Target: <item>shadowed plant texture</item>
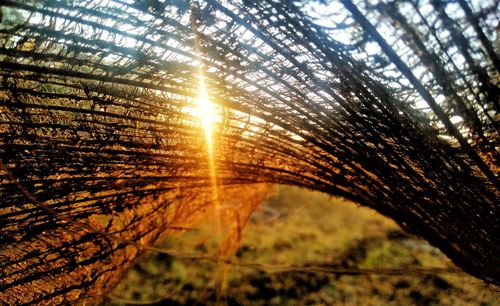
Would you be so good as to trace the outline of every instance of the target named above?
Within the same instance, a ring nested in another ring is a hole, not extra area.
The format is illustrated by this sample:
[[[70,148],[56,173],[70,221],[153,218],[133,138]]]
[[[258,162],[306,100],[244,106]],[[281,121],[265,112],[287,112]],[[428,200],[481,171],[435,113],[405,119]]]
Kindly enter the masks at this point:
[[[236,243],[242,227],[269,188],[262,183],[293,185],[342,197],[372,208],[394,220],[405,230],[427,239],[467,272],[490,283],[500,284],[499,199],[498,176],[500,63],[494,41],[499,16],[498,1],[359,1],[349,0],[312,2],[263,0],[256,1],[62,0],[5,0],[1,3],[0,51],[0,301],[20,304],[97,303],[114,287],[134,260],[158,239],[206,217],[230,226],[220,230],[222,255]]]

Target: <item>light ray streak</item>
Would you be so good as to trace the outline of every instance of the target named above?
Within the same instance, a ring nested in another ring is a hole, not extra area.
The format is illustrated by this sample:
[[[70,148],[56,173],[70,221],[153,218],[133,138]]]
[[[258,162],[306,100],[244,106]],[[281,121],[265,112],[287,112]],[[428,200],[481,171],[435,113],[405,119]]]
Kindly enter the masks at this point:
[[[215,206],[216,213],[218,213],[220,208],[219,201],[217,171],[215,157],[213,138],[213,131],[212,126],[215,120],[215,112],[213,104],[210,100],[207,90],[204,76],[200,71],[199,82],[199,95],[196,101],[196,106],[198,109],[198,115],[201,121],[204,132],[206,147],[209,170],[210,184],[212,191],[212,200]]]

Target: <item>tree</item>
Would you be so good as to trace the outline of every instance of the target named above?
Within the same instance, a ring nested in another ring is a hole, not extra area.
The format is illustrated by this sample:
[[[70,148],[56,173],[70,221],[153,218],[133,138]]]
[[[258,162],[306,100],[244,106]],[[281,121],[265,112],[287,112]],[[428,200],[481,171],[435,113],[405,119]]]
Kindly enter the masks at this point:
[[[499,147],[498,104],[499,60],[491,42],[498,13],[495,2],[473,6],[468,1],[350,1],[311,3],[298,1],[135,1],[8,1],[1,2],[4,23],[0,29],[0,155],[1,159],[0,254],[0,301],[26,303],[96,302],[117,282],[135,258],[158,238],[204,214],[210,205],[217,205],[254,183],[291,184],[344,197],[393,218],[406,230],[424,237],[469,273],[498,286],[500,273],[498,162]]]

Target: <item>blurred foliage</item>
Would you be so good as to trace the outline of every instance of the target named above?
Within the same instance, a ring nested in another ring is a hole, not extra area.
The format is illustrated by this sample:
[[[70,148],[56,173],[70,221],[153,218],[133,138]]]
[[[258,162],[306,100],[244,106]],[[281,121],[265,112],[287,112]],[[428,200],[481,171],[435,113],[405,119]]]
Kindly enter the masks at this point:
[[[179,258],[161,254],[147,253],[135,266],[110,296],[107,305],[128,305],[123,300],[149,302],[159,305],[195,305],[216,304],[243,305],[498,305],[500,295],[496,289],[466,274],[452,274],[417,276],[408,275],[398,276],[371,275],[357,276],[290,272],[266,273],[240,267],[232,266],[228,276],[229,287],[226,296],[217,296],[218,266],[211,262]],[[297,188],[281,186],[271,195],[253,215],[250,222],[244,231],[244,237],[234,257],[242,262],[255,262],[268,265],[305,266],[309,265],[371,268],[422,267],[451,267],[452,263],[437,249],[422,240],[402,232],[395,223],[371,210],[337,198],[331,198],[323,194]],[[210,253],[216,249],[216,241],[206,238],[211,224],[205,224],[200,227],[177,237],[170,237],[162,243],[162,247],[181,251]]]

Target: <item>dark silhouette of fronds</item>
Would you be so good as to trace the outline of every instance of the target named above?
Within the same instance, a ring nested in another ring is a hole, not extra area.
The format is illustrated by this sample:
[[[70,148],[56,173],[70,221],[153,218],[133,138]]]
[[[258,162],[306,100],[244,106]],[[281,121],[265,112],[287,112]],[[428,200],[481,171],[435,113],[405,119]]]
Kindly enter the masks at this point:
[[[297,1],[157,1],[93,1],[1,0],[2,20],[0,27],[0,199],[0,300],[9,303],[57,303],[74,300],[97,302],[118,280],[134,259],[159,237],[187,222],[216,201],[230,203],[243,187],[251,195],[252,183],[271,183],[295,185],[343,197],[372,208],[397,221],[405,230],[420,235],[438,247],[462,269],[490,283],[500,284],[499,201],[498,165],[499,159],[499,57],[492,41],[499,17],[497,1],[483,1],[474,6],[467,1],[415,0],[382,2],[341,0],[330,5]],[[212,124],[212,152],[208,152],[204,127],[195,111],[202,81],[217,113]],[[219,194],[212,194],[215,183]]]

